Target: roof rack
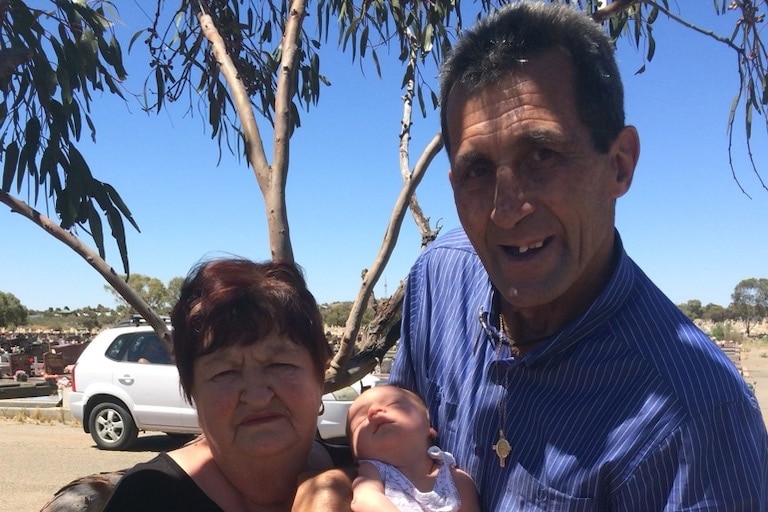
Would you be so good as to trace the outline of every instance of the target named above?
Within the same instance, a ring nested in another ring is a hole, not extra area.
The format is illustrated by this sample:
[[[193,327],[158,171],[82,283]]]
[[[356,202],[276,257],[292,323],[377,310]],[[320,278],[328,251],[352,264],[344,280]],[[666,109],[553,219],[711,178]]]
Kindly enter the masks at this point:
[[[138,314],[133,314],[128,318],[120,321],[116,323],[116,327],[132,326],[147,325],[146,319],[142,316]],[[164,315],[160,317],[166,324],[170,323],[170,316]]]

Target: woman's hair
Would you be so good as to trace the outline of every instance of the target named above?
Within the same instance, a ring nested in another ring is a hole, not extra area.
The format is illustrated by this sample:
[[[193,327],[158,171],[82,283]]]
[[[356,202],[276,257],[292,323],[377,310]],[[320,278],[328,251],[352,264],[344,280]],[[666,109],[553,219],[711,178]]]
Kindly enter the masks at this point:
[[[196,359],[230,346],[255,344],[273,332],[285,335],[298,345],[307,349],[314,363],[318,381],[322,382],[332,351],[324,335],[322,318],[313,295],[308,290],[300,269],[294,264],[269,262],[257,263],[246,259],[228,258],[202,262],[192,269],[183,283],[178,301],[171,312],[174,354],[184,394],[190,402]]]
[[[553,48],[562,48],[570,56],[575,75],[575,98],[580,119],[589,127],[596,150],[604,154],[624,126],[624,108],[623,87],[614,55],[614,44],[599,25],[590,18],[567,5],[546,4],[541,2],[518,2],[500,8],[479,22],[460,38],[447,57],[440,70],[440,102],[442,135],[446,150],[450,153],[447,125],[447,99],[456,87],[472,93],[496,82],[519,69],[522,62]]]

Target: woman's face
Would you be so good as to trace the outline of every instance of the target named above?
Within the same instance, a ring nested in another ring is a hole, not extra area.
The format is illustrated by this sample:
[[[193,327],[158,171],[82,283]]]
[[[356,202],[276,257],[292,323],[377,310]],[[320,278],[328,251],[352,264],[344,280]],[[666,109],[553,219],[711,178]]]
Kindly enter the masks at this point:
[[[200,425],[215,456],[231,457],[244,455],[265,458],[308,452],[316,431],[316,423],[322,395],[322,382],[314,372],[311,357],[306,349],[294,343],[287,336],[273,333],[252,344],[232,346],[201,357],[195,361],[192,396],[197,409]]]

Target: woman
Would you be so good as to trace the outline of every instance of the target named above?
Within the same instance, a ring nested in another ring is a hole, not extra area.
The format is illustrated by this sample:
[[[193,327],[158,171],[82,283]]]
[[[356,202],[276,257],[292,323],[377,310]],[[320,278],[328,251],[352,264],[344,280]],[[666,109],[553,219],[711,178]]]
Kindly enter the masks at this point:
[[[291,509],[299,480],[312,448],[318,413],[321,407],[324,372],[332,354],[323,332],[322,319],[315,301],[298,269],[290,264],[253,262],[241,259],[223,259],[203,263],[192,271],[183,284],[179,300],[171,314],[175,358],[184,394],[196,407],[203,436],[194,442],[134,467],[118,483],[105,510],[282,511]]]

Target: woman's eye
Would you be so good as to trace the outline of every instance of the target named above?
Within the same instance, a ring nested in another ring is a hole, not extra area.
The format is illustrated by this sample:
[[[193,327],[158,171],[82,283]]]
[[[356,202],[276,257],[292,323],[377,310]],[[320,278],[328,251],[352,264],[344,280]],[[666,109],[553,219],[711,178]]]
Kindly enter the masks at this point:
[[[289,370],[293,369],[297,367],[295,364],[286,362],[275,362],[270,364],[270,367],[275,369],[278,370]]]
[[[214,374],[211,380],[215,382],[223,382],[230,381],[237,377],[237,371],[232,369],[220,371]]]

